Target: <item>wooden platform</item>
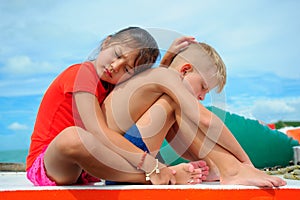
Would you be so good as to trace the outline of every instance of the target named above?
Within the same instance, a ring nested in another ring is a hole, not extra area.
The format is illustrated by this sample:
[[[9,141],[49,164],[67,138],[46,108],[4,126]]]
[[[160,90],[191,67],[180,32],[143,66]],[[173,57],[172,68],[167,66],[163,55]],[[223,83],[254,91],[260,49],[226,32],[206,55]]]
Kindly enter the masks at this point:
[[[112,186],[107,186],[100,182],[92,185],[76,186],[58,186],[36,187],[34,186],[27,180],[24,172],[0,172],[0,200],[20,200],[50,199],[59,200],[82,200],[93,199],[97,200],[106,199],[112,200],[116,199],[123,200],[139,200],[150,199],[177,200],[175,199],[220,200],[224,199],[233,200],[242,200],[246,199],[257,200],[275,200],[300,199],[300,180],[287,180],[288,184],[284,187],[267,189],[248,186],[226,185],[221,185],[217,182],[200,184],[192,186],[187,185],[181,186],[177,185],[173,186],[134,185]]]

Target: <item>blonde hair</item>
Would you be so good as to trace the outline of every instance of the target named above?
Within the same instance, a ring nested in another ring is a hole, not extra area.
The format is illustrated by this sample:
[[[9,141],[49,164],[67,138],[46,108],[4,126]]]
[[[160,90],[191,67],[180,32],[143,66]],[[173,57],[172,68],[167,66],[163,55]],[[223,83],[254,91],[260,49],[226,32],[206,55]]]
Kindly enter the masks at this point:
[[[205,43],[199,43],[200,45],[211,58],[212,59],[214,63],[217,68],[217,72],[216,75],[218,82],[218,91],[216,92],[221,92],[223,89],[226,83],[227,75],[226,70],[226,66],[221,57],[214,48],[209,45]]]
[[[197,68],[200,68],[204,66],[199,66],[199,59],[209,59],[209,62],[213,64],[213,66],[209,65],[204,67],[216,67],[216,74],[214,75],[217,79],[218,84],[217,87],[217,92],[220,93],[223,89],[226,83],[226,67],[222,59],[215,49],[209,45],[205,43],[192,43],[185,49],[177,54],[174,58],[171,64],[171,66],[176,66],[178,62],[183,62],[178,60],[182,59],[191,64]],[[206,57],[208,54],[208,58]]]

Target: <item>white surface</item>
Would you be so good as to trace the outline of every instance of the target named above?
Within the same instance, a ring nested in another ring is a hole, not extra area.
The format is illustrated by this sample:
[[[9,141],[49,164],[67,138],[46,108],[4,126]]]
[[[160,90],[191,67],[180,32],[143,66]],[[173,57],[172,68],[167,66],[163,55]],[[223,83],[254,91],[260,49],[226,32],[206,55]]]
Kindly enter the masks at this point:
[[[66,189],[71,190],[85,189],[102,190],[112,190],[116,189],[120,190],[120,189],[124,190],[129,189],[258,189],[260,188],[251,186],[231,185],[221,185],[217,182],[208,183],[204,183],[196,185],[162,185],[164,186],[156,185],[137,185],[107,186],[100,182],[90,185],[65,186],[33,186],[31,182],[26,179],[26,173],[22,172],[0,172],[0,191],[29,190],[62,190]],[[279,188],[300,189],[300,180],[294,180],[284,179],[287,181],[287,185]]]

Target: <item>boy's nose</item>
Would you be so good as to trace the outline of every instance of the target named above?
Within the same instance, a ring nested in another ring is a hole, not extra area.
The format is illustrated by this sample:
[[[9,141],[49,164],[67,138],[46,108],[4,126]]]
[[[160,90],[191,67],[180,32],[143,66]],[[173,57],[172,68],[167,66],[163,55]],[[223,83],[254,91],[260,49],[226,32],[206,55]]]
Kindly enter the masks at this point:
[[[208,92],[203,92],[199,94],[198,99],[202,101],[204,100],[207,93]]]
[[[205,95],[204,97],[201,95],[199,95],[198,98],[199,100],[203,101],[205,99]]]

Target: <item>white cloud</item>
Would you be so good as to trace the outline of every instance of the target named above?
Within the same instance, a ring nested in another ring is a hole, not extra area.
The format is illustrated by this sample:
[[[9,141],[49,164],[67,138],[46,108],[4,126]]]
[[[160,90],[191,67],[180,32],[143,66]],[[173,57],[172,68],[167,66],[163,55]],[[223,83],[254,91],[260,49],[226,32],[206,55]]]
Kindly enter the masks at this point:
[[[43,75],[39,75],[41,76],[37,76],[34,78],[28,78],[23,79],[19,78],[18,80],[14,79],[10,79],[2,80],[0,82],[0,97],[20,96],[35,95],[40,95],[44,93],[51,83],[55,77],[54,75],[50,76],[49,75],[45,76]]]
[[[270,99],[263,99],[256,101],[252,107],[252,112],[254,116],[260,117],[264,119],[269,121],[288,120],[295,121],[293,120],[299,121],[300,105],[300,97],[296,98],[290,98]]]
[[[228,105],[228,110],[235,113],[242,115],[248,118],[253,118],[258,119],[264,121],[268,123],[271,122],[275,122],[280,120],[291,121],[299,121],[300,105],[300,97],[273,98],[261,97],[237,97],[231,98],[231,102]]]
[[[51,73],[55,73],[60,69],[56,66],[54,66],[49,63],[41,61],[33,61],[30,57],[26,56],[14,56],[9,58],[8,58],[6,62],[2,68],[1,67],[1,72],[11,76],[24,76],[42,74]]]
[[[28,128],[28,126],[17,122],[14,122],[8,126],[8,129],[15,131],[23,130],[27,130]]]
[[[296,109],[292,107],[289,102],[285,99],[260,99],[255,102],[253,106],[253,112],[255,113],[259,113],[262,111],[270,112],[275,113],[283,114],[284,113],[291,113],[295,111]]]

